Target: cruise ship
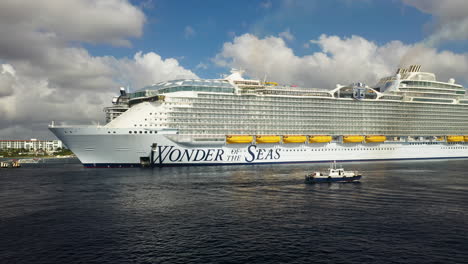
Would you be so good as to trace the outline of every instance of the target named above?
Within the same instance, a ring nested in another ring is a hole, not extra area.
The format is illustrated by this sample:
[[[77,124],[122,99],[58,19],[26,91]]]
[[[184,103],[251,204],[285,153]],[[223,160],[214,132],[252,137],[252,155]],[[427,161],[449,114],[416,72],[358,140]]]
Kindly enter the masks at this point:
[[[374,86],[357,83],[346,85],[338,85],[332,89],[320,89],[281,85],[277,83],[243,78],[241,71],[233,70],[230,75],[220,79],[183,79],[157,83],[130,93],[121,88],[121,94],[113,100],[114,106],[106,108],[107,124],[95,126],[69,126],[49,125],[49,129],[72,150],[86,167],[120,167],[198,165],[225,165],[349,161],[368,161],[393,160],[468,158],[468,98],[463,86],[455,83],[454,79],[443,82],[437,80],[435,74],[420,71],[421,66],[413,65],[408,68],[400,68],[394,75],[383,78]]]

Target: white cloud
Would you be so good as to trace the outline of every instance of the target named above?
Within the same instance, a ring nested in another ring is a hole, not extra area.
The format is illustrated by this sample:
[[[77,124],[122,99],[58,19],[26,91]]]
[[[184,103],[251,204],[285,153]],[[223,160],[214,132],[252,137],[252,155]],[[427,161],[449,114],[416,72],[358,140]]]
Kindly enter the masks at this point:
[[[196,35],[196,31],[190,26],[186,26],[184,29],[184,37],[187,39],[195,36]]]
[[[141,36],[145,18],[142,12],[125,0],[105,0],[101,1],[81,0],[62,1],[58,0],[18,1],[0,1],[0,61],[3,63],[0,68],[0,137],[19,138],[40,137],[36,134],[53,136],[47,131],[47,124],[52,120],[73,123],[89,123],[93,121],[102,121],[104,116],[102,108],[110,103],[112,96],[117,93],[117,86],[128,85],[137,88],[154,82],[186,76],[194,77],[193,73],[180,66],[177,60],[171,58],[163,59],[156,53],[136,53],[133,59],[119,59],[109,56],[93,56],[85,49],[74,44],[83,42],[128,45],[128,38]]]
[[[52,34],[60,40],[73,41],[80,41],[94,43],[110,43],[118,45],[130,45],[126,37],[137,37],[141,36],[145,19],[143,12],[131,4],[126,0],[104,0],[100,1],[86,0],[36,0],[32,1],[26,0],[5,0],[0,5],[0,19],[2,26],[9,25],[13,25],[23,31],[34,32],[44,34]]]
[[[197,78],[197,76],[192,72],[180,66],[177,60],[173,58],[164,59],[159,55],[153,52],[145,53],[137,52],[132,60],[128,59],[117,60],[112,63],[119,74],[123,79],[123,81],[132,84],[133,88],[141,88],[141,87],[165,80],[189,78]]]
[[[435,17],[435,21],[430,25],[432,29],[432,34],[428,37],[427,42],[428,45],[434,46],[446,41],[451,41],[464,40],[468,39],[468,1],[464,0],[452,0],[448,1],[432,0],[401,0],[406,4],[414,7],[425,13],[431,14]]]
[[[236,38],[231,42],[225,43],[220,53],[214,58],[214,62],[220,66],[242,68],[252,77],[261,78],[266,74],[270,78],[285,84],[295,84],[307,87],[334,88],[337,83],[346,84],[359,81],[373,85],[380,78],[392,74],[400,64],[407,66],[411,64],[422,64],[422,69],[434,72],[443,80],[453,77],[464,83],[468,83],[468,76],[464,73],[468,72],[468,55],[445,51],[439,52],[435,49],[417,45],[406,45],[399,41],[392,41],[379,46],[375,43],[358,36],[347,38],[323,35],[315,40],[311,40],[311,44],[318,45],[321,51],[304,56],[296,56],[292,49],[288,47],[282,38],[270,36],[262,39],[250,34],[245,34]]]
[[[201,69],[205,70],[208,69],[208,65],[204,63],[200,62],[195,68],[197,69]]]
[[[284,31],[279,33],[278,36],[284,39],[285,40],[289,41],[293,41],[295,38],[293,34],[291,33],[289,28],[288,28]]]
[[[16,74],[12,66],[8,64],[1,64],[0,71],[0,98],[5,96],[9,96],[13,94],[13,86],[16,80],[15,81],[15,76]]]

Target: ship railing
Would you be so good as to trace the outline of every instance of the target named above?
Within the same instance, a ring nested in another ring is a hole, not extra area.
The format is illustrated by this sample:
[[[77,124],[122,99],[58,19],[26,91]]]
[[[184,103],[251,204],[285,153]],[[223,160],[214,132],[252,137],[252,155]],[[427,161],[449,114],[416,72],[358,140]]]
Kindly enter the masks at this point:
[[[98,124],[100,123],[93,125],[74,125],[60,124],[58,125],[53,122],[53,121],[47,126],[50,128],[69,128],[73,127],[74,128],[90,128],[103,127],[105,126]]]

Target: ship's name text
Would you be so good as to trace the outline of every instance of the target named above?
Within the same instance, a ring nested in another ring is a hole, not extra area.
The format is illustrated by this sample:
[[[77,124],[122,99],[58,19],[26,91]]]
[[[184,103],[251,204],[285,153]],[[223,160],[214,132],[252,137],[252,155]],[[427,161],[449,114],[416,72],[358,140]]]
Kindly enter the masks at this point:
[[[242,155],[245,162],[251,163],[250,162],[266,160],[276,160],[280,158],[280,153],[278,149],[267,149],[259,148],[255,145],[252,145],[247,148],[247,152],[243,155],[237,149],[231,151],[231,153],[227,153],[222,149],[211,148],[207,149],[179,149],[172,146],[158,146],[158,151],[159,155],[156,157],[155,162],[163,163],[167,161],[174,162],[226,162],[241,161]]]

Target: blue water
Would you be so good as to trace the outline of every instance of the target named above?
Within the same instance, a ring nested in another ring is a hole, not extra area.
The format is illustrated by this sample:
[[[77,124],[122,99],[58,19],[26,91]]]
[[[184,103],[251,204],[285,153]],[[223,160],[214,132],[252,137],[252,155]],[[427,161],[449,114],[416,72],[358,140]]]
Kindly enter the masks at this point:
[[[158,169],[86,169],[78,164],[35,164],[16,169],[0,169],[0,263],[467,263],[468,256],[468,160],[463,160],[443,161],[384,162],[378,163],[345,163],[345,169],[363,171],[364,176],[360,183],[342,183],[307,185],[303,182],[305,173],[328,166],[319,164],[164,168]]]

